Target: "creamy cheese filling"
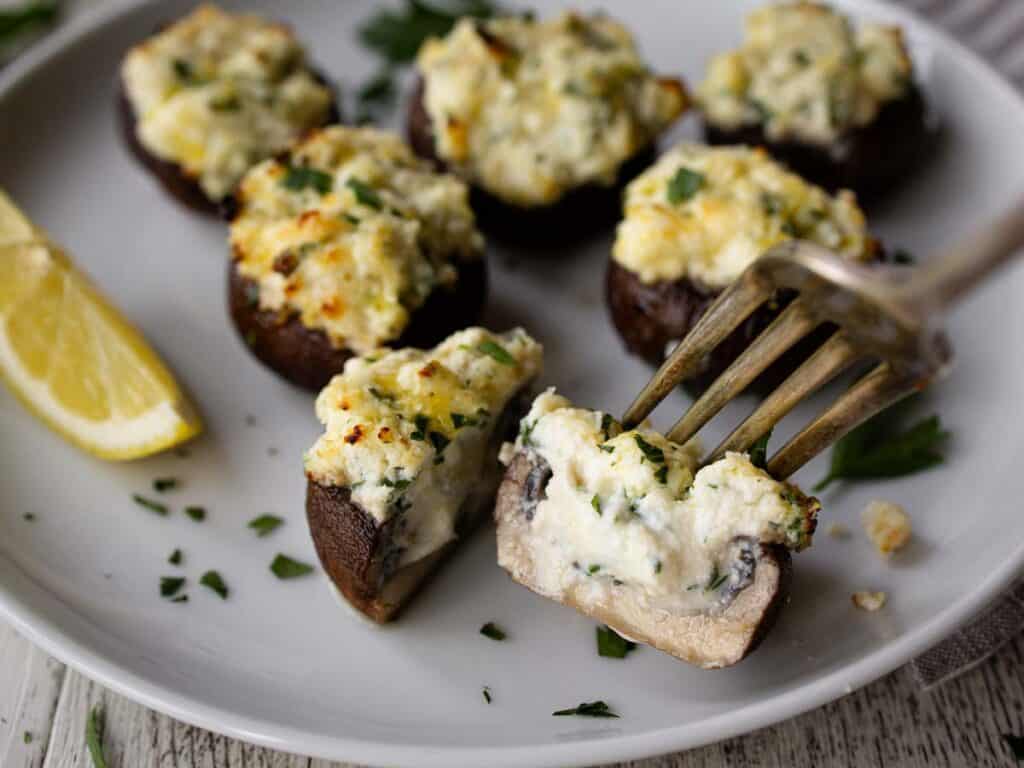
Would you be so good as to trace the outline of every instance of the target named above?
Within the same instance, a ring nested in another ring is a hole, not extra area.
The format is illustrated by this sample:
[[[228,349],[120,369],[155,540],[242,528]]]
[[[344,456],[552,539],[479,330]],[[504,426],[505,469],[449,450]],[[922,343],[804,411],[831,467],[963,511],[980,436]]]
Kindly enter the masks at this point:
[[[754,11],[746,19],[743,47],[714,57],[698,92],[699,105],[713,124],[731,128],[759,124],[771,140],[794,138],[811,143],[832,144],[849,130],[872,122],[884,105],[905,96],[912,83],[913,71],[900,28],[869,24],[855,32],[849,20],[826,5],[806,2],[767,5]]]
[[[202,5],[190,14],[128,52],[122,66],[123,83],[136,119],[138,141],[153,155],[181,166],[188,175],[195,177],[206,195],[216,202],[231,192],[248,167],[286,148],[296,138],[327,121],[333,100],[332,92],[308,70],[303,49],[286,26],[246,14],[229,14],[212,5]]]
[[[680,81],[656,78],[643,62],[627,29],[607,16],[566,13],[543,23],[523,16],[482,21],[463,18],[445,38],[427,40],[416,61],[425,85],[424,104],[434,130],[436,154],[455,170],[508,203],[524,207],[551,204],[571,189],[586,184],[613,185],[622,163],[647,146],[687,107],[687,97]]]
[[[694,444],[678,445],[647,428],[625,431],[607,414],[573,407],[567,399],[549,390],[538,397],[523,422],[515,450],[536,453],[549,465],[552,473],[543,499],[535,506],[529,528],[537,589],[556,599],[568,592],[589,603],[607,602],[615,588],[624,588],[649,607],[680,614],[721,610],[752,578],[752,564],[758,545],[774,543],[798,550],[810,545],[818,503],[787,483],[780,483],[755,466],[745,454],[734,453],[697,471],[699,450]]]
[[[396,339],[407,326],[411,315],[437,287],[452,284],[458,276],[452,262],[479,259],[484,242],[476,229],[465,184],[452,176],[436,173],[395,136],[371,129],[334,126],[321,130],[293,148],[286,158],[265,161],[248,172],[239,187],[239,213],[231,225],[231,243],[240,273],[255,284],[252,301],[259,309],[297,315],[306,327],[323,330],[335,346],[365,353]]]
[[[866,220],[852,193],[844,190],[832,196],[776,163],[764,150],[741,147],[711,147],[683,142],[665,154],[626,188],[623,220],[618,225],[612,257],[647,283],[685,278],[709,288],[722,288],[736,279],[751,262],[772,246],[793,238],[811,240],[855,261],[872,260],[878,247],[868,233]]]
[[[392,523],[392,544],[399,566],[413,562],[433,552],[454,538],[461,507],[495,462],[494,432],[508,403],[542,372],[542,347],[520,329],[497,335],[480,328],[470,328],[452,335],[433,350],[383,350],[366,357],[353,358],[316,398],[316,413],[326,430],[304,457],[306,475],[322,485],[350,488],[351,499],[382,525]]]

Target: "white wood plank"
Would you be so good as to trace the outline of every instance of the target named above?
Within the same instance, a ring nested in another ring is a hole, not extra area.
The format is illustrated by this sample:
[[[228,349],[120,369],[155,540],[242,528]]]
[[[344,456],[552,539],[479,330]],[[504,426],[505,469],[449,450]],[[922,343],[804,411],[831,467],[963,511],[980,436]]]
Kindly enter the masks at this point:
[[[4,623],[0,621],[0,766],[7,768],[37,768],[42,765],[64,673],[65,667],[34,647]]]

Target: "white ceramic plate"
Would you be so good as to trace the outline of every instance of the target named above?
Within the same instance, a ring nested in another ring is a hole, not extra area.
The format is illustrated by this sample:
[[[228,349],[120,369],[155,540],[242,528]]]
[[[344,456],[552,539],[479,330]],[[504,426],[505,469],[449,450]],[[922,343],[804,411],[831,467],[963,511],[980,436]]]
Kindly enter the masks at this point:
[[[304,520],[301,454],[318,433],[311,397],[282,383],[252,359],[228,325],[224,307],[225,227],[180,208],[127,156],[114,127],[116,65],[126,47],[184,8],[184,3],[148,3],[114,10],[57,36],[0,77],[0,181],[80,262],[153,341],[196,395],[209,427],[187,460],[169,455],[130,465],[109,465],[85,457],[45,430],[0,390],[0,610],[33,641],[112,688],[180,719],[275,748],[366,763],[432,766],[530,766],[598,763],[690,747],[762,726],[831,700],[890,671],[947,634],[1005,585],[1024,560],[1023,478],[1016,449],[1024,440],[1019,394],[1024,366],[1024,270],[1006,271],[965,306],[951,321],[960,364],[929,401],[955,433],[946,467],[911,478],[832,490],[824,495],[823,525],[842,520],[857,532],[859,509],[873,496],[905,503],[914,519],[915,543],[887,566],[859,534],[843,542],[821,532],[814,549],[797,557],[792,602],[764,646],[745,663],[725,671],[704,673],[645,647],[622,662],[596,656],[592,622],[516,587],[494,564],[492,530],[475,535],[397,625],[382,630],[363,625],[338,607],[322,575],[281,583],[266,568],[277,551],[314,562]],[[872,221],[886,242],[926,254],[995,211],[1022,188],[1019,159],[1024,153],[1024,109],[1012,90],[963,49],[905,14],[866,2],[850,5],[861,17],[891,17],[907,26],[930,99],[946,126],[945,146],[929,167]],[[549,380],[583,403],[621,410],[651,372],[624,354],[601,305],[607,241],[558,261],[532,262],[492,250],[491,327],[523,324],[545,341]],[[737,41],[745,2],[632,3],[622,9],[657,69],[698,79],[708,55]],[[353,28],[372,4],[326,0],[278,4],[267,0],[249,4],[291,20],[327,72],[351,86],[375,68],[353,40]],[[196,525],[179,512],[162,519],[134,505],[129,498],[163,474],[183,477],[185,488],[168,498],[176,509],[198,502],[211,510],[207,522]],[[158,577],[175,572],[165,561],[175,547],[183,548],[192,601],[172,606],[157,595]],[[622,716],[617,721],[552,718],[551,711],[593,699],[606,699]],[[855,611],[848,595],[860,588],[886,589],[891,603],[876,615]],[[286,516],[288,524],[272,537],[257,539],[246,528],[247,520],[266,511]],[[227,603],[194,584],[205,569],[218,568],[232,589]],[[509,641],[495,644],[477,632],[490,619],[509,629]],[[712,440],[751,403],[747,401],[711,426]],[[677,394],[658,413],[662,426],[685,405]],[[824,472],[820,460],[800,474],[810,484]],[[491,686],[494,704],[482,701],[481,686]],[[803,408],[788,427],[812,412]]]

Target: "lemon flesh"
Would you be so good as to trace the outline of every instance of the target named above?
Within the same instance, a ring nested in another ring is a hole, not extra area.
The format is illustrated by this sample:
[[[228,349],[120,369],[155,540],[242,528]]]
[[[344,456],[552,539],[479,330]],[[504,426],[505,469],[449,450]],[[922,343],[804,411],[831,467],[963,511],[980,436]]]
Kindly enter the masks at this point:
[[[86,276],[75,268],[66,254],[26,218],[0,190],[0,377],[26,406],[60,435],[93,455],[107,459],[126,460],[150,455],[185,441],[201,431],[202,423],[169,371],[139,332],[103,297]]]

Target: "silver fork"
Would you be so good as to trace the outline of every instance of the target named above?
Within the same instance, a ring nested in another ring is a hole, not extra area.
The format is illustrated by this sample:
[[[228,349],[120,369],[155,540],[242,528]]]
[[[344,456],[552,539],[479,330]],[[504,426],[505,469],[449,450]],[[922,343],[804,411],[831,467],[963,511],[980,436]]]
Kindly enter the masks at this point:
[[[790,241],[769,249],[723,292],[680,343],[627,410],[622,421],[627,428],[636,426],[684,379],[698,371],[703,358],[779,289],[791,289],[798,295],[667,432],[668,439],[684,443],[791,346],[823,323],[832,323],[839,329],[778,387],[705,459],[705,464],[731,451],[746,451],[796,405],[853,364],[865,360],[881,361],[771,457],[767,469],[777,479],[786,479],[824,449],[877,412],[948,373],[953,351],[938,321],[948,308],[1024,246],[1024,204],[1023,200],[984,229],[920,267],[864,266],[850,262],[822,247],[803,241]]]

